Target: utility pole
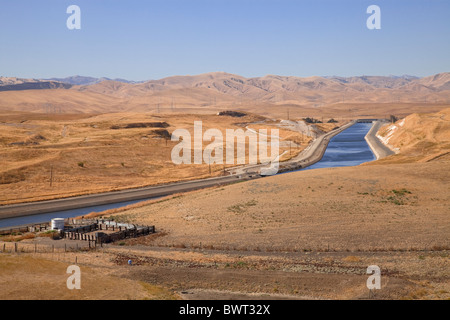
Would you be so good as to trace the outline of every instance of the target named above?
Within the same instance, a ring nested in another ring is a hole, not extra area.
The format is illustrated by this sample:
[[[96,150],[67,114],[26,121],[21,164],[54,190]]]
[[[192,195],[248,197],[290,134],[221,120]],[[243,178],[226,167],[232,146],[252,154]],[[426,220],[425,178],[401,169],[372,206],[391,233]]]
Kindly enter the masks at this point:
[[[211,176],[211,166],[210,155],[208,159],[209,165],[209,173]]]
[[[53,175],[53,165],[51,166],[50,177],[50,187],[52,187]]]
[[[161,99],[159,96],[158,101],[157,108],[157,112],[159,115],[160,111],[160,105]]]

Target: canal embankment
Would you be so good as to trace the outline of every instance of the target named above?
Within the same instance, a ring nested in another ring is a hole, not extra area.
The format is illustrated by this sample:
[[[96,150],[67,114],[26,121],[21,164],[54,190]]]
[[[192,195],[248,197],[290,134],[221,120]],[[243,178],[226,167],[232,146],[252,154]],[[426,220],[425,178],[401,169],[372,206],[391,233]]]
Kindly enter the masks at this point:
[[[365,137],[365,139],[367,143],[376,157],[377,160],[394,154],[396,153],[392,150],[381,141],[376,135],[377,133],[380,129],[386,122],[378,120],[379,121],[374,121],[372,126]]]

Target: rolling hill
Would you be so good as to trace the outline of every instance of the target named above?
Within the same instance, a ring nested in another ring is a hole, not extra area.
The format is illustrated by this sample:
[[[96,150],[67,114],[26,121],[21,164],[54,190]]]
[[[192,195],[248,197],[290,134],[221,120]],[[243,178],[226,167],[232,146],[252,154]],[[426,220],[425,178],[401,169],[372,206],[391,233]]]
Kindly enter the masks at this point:
[[[285,113],[287,108],[306,110],[315,114],[320,114],[319,110],[325,111],[330,108],[355,109],[354,105],[377,104],[404,104],[416,104],[439,105],[436,109],[426,111],[437,111],[450,102],[450,73],[446,72],[423,78],[408,76],[394,77],[369,76],[351,77],[302,77],[267,75],[262,77],[246,78],[242,76],[223,72],[214,72],[197,75],[176,76],[136,83],[124,80],[113,80],[80,76],[50,80],[7,78],[0,78],[0,109],[7,110],[40,112],[81,113],[122,112],[214,112],[225,107],[255,112],[260,111],[264,114]],[[421,112],[419,108],[410,112]]]

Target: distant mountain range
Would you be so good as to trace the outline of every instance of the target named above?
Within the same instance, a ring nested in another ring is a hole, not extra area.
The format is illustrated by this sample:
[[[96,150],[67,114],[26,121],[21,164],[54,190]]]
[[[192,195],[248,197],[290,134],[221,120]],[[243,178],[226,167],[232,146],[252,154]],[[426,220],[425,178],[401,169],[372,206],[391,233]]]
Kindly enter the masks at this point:
[[[343,77],[335,76],[329,77],[325,77],[325,78],[341,82],[342,83],[364,83],[373,86],[377,88],[395,88],[404,85],[421,78],[414,76],[404,75],[402,76],[363,76]]]
[[[251,100],[275,102],[286,101],[301,101],[305,99],[314,100],[321,99],[326,96],[343,94],[351,96],[366,92],[380,91],[389,92],[398,91],[398,93],[413,92],[433,93],[450,89],[450,73],[443,73],[428,77],[421,78],[410,76],[387,76],[321,77],[317,76],[301,78],[302,77],[269,75],[263,77],[247,78],[238,75],[221,72],[214,72],[191,76],[174,76],[156,80],[152,80],[139,83],[129,83],[114,81],[105,81],[79,87],[78,90],[93,92],[123,97],[134,97],[150,94],[159,94],[163,92],[188,90],[193,94],[201,89],[208,91],[214,94],[220,94],[232,97],[246,98]]]
[[[337,76],[311,77],[301,78],[303,77],[269,75],[262,77],[248,78],[223,72],[213,72],[204,74],[191,76],[175,76],[164,78],[159,80],[137,81],[132,81],[118,78],[114,79],[103,77],[99,78],[79,75],[62,78],[36,79],[27,79],[11,77],[0,77],[0,91],[11,90],[43,89],[58,88],[69,88],[72,86],[89,86],[105,82],[118,82],[128,84],[147,84],[151,87],[155,88],[168,87],[171,85],[187,87],[213,87],[223,92],[231,90],[219,88],[223,86],[237,89],[252,86],[265,91],[274,92],[284,88],[288,91],[292,91],[301,87],[318,89],[322,87],[330,87],[330,84],[341,84],[353,86],[357,91],[359,86],[359,90],[363,89],[364,85],[370,86],[374,88],[384,88],[395,89],[406,85],[415,83],[421,85],[426,82],[430,88],[439,90],[449,88],[448,72],[422,78],[414,76],[408,75],[397,76],[393,75],[387,76],[359,76],[345,77]],[[433,78],[435,80],[441,77],[447,78],[446,83],[441,83],[437,86],[428,81],[421,80]],[[279,88],[276,84],[284,83]]]
[[[56,78],[44,79],[47,80],[56,81],[73,85],[90,85],[102,82],[103,81],[113,81],[127,83],[140,83],[136,81],[130,81],[123,79],[118,78],[114,79],[107,78],[105,77],[97,78],[93,77],[83,76],[75,75],[77,76],[72,76],[64,78]]]
[[[63,82],[57,81],[51,81],[36,79],[27,79],[12,77],[0,77],[0,91],[14,91],[23,90],[46,89],[55,89],[60,88],[69,89],[72,85]]]
[[[57,106],[64,112],[120,112],[135,111],[144,112],[161,108],[172,109],[176,107],[193,108],[245,107],[253,104],[288,105],[316,108],[325,105],[357,103],[450,103],[450,71],[422,78],[407,75],[401,76],[359,76],[347,77],[333,76],[321,77],[317,76],[307,77],[268,75],[261,77],[247,78],[239,75],[222,72],[212,72],[198,75],[174,76],[156,80],[137,82],[120,79],[114,79],[77,76],[62,78],[40,79],[0,78],[0,108],[12,108],[16,110],[32,110],[38,112],[48,109],[49,105]],[[26,95],[13,93],[16,91],[27,91]],[[3,94],[1,91],[8,91],[9,95]]]
[[[100,78],[82,76],[74,76],[63,78],[36,79],[32,78],[30,79],[11,77],[0,77],[0,91],[19,90],[44,89],[50,89],[63,88],[67,89],[75,85],[91,85],[99,83],[105,81],[113,81],[132,84],[140,82],[124,80],[126,79],[112,79],[104,77]]]
[[[324,76],[323,78],[331,79],[339,81],[346,83],[360,80],[365,82],[369,84],[373,84],[381,79],[385,79],[385,83],[400,83],[398,82],[406,83],[412,80],[419,79],[419,77],[409,75],[405,75],[399,76],[391,75],[386,77],[368,76],[341,77],[337,76]],[[137,83],[143,83],[148,81],[132,81],[124,79],[118,78],[113,79],[105,77],[95,78],[97,77],[81,76],[77,75],[64,78],[57,78],[43,79],[43,81],[55,81],[69,84],[74,85],[90,85],[98,83],[105,81],[111,81],[134,84]],[[405,81],[397,81],[402,78]]]

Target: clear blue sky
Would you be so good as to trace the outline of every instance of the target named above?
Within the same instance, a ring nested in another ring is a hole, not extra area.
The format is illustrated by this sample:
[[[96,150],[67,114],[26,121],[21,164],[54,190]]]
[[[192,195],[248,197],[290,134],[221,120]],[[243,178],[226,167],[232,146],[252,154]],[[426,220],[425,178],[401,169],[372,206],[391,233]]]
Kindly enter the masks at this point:
[[[215,71],[222,71],[253,77],[269,74],[301,76],[352,75],[410,75],[424,76],[450,71],[450,0],[306,0],[161,0],[155,1],[139,0],[13,0],[0,0],[0,75],[10,76],[44,78],[80,75],[138,80],[157,79],[173,75],[197,74]],[[377,4],[381,9],[381,30],[370,30],[366,28],[367,6]],[[76,3],[81,9],[81,30],[70,30],[66,27],[67,7]]]

